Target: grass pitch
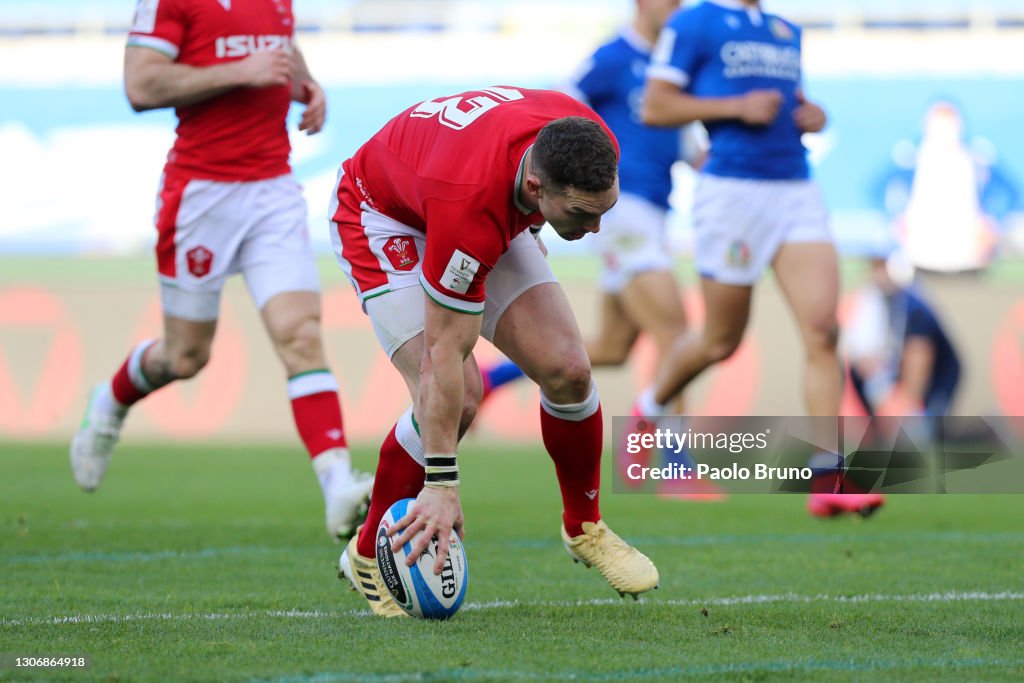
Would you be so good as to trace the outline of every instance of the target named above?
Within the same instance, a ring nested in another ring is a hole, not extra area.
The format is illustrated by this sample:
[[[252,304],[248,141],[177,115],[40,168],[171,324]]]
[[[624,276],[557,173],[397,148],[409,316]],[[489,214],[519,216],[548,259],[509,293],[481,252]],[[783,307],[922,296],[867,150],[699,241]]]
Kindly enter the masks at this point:
[[[209,445],[144,447],[130,442],[120,446],[102,490],[89,496],[74,488],[62,446],[0,445],[0,653],[34,656],[86,654],[93,660],[89,670],[0,670],[0,680],[107,681],[266,681],[295,683],[440,681],[858,680],[1022,680],[1024,673],[1024,509],[1015,496],[891,496],[886,509],[870,520],[815,520],[806,515],[802,496],[732,496],[727,502],[698,504],[605,492],[602,505],[609,524],[651,556],[661,570],[661,589],[637,602],[620,599],[597,573],[573,564],[559,545],[559,499],[551,464],[540,449],[494,449],[478,442],[465,447],[462,468],[470,578],[468,603],[451,622],[372,619],[361,600],[336,579],[337,547],[324,534],[319,489],[298,449]]]

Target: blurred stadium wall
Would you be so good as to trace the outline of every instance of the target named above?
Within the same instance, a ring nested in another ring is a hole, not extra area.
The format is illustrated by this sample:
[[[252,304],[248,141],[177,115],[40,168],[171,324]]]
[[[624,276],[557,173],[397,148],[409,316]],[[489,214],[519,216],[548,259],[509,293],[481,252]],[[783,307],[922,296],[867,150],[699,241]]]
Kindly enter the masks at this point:
[[[120,89],[122,46],[135,4],[126,0],[0,0],[0,352],[0,438],[65,438],[74,429],[89,386],[112,371],[134,339],[159,333],[157,290],[151,260],[153,196],[175,121],[170,111],[133,115]],[[1019,191],[997,210],[1001,257],[988,272],[975,277],[933,280],[928,285],[966,360],[965,387],[955,409],[962,414],[1024,413],[1024,268],[1018,260],[1024,228],[1019,200],[1024,174],[1024,62],[1024,6],[1017,0],[765,0],[764,6],[805,24],[805,89],[830,110],[831,127],[808,141],[815,169],[833,213],[833,226],[847,263],[845,286],[857,284],[856,257],[890,238],[893,217],[885,180],[907,169],[928,106],[939,98],[955,101],[965,116],[969,147]],[[295,0],[299,42],[330,100],[328,127],[317,137],[293,136],[293,164],[307,191],[311,237],[325,255],[329,251],[324,216],[337,165],[392,115],[417,101],[486,84],[555,87],[632,11],[629,0],[468,1],[412,0]],[[146,402],[129,423],[128,434],[188,438],[292,438],[282,376],[242,288],[235,282],[224,295],[223,320],[211,365],[198,381],[170,389]],[[800,414],[799,349],[790,318],[770,281],[761,289],[751,336],[738,358],[702,380],[690,403],[698,413]],[[328,346],[342,385],[347,425],[353,438],[377,438],[405,404],[404,394],[339,272],[326,255],[322,264]],[[583,245],[566,246],[550,239],[554,265],[566,283],[585,332],[596,322],[595,265]],[[534,393],[523,386],[487,406],[479,432],[514,439],[535,437],[522,425],[537,423]],[[598,374],[607,414],[622,414],[648,371],[650,349],[629,369]],[[673,237],[684,264],[691,241],[687,216],[692,175],[679,169]],[[699,310],[699,298],[691,291],[688,303]]]

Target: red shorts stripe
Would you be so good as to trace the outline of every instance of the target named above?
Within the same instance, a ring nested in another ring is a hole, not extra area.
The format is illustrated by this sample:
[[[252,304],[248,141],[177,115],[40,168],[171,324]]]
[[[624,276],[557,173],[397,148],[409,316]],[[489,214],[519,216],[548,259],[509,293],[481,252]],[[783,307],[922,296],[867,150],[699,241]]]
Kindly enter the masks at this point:
[[[187,177],[165,174],[162,180],[162,184],[159,193],[159,204],[156,219],[156,226],[158,233],[156,252],[158,271],[163,276],[176,277],[176,246],[175,242],[177,218],[183,194],[189,181]]]
[[[343,174],[337,189],[338,207],[332,218],[342,245],[342,258],[350,264],[352,278],[355,280],[360,294],[388,285],[388,276],[382,269],[380,263],[372,250],[362,222],[361,198],[349,173]]]

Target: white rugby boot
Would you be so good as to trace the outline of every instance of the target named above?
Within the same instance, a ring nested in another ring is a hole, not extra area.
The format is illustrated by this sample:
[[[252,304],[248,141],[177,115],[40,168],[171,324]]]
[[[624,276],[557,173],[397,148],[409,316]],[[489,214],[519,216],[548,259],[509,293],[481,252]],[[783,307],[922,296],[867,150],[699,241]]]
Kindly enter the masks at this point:
[[[109,464],[113,449],[118,440],[127,409],[119,406],[110,394],[109,382],[101,382],[94,387],[78,431],[73,438],[70,447],[70,463],[75,480],[79,487],[86,491],[94,491],[99,487]]]
[[[374,480],[372,475],[352,469],[347,449],[337,448],[322,453],[313,459],[313,466],[321,485],[325,502],[326,532],[334,539],[345,541],[352,537],[359,525],[365,520]]]
[[[629,594],[636,600],[639,594],[658,587],[659,579],[658,570],[648,557],[627,543],[610,529],[602,520],[595,522],[586,522],[582,524],[583,534],[570,538],[563,524],[561,531],[564,547],[575,562],[581,562],[588,568],[595,566],[615,590],[622,596]]]

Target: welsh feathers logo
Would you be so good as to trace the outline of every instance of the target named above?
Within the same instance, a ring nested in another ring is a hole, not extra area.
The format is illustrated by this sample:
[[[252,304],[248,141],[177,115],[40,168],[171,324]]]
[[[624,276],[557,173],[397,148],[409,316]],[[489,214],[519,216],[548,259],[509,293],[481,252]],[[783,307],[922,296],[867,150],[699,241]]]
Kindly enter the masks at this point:
[[[384,248],[384,253],[395,270],[404,271],[409,271],[418,263],[419,258],[415,243],[411,237],[399,236],[389,237],[385,243]]]
[[[202,246],[198,246],[186,252],[187,263],[189,272],[197,278],[201,278],[209,274],[211,269],[214,256],[213,252]]]

